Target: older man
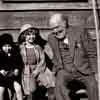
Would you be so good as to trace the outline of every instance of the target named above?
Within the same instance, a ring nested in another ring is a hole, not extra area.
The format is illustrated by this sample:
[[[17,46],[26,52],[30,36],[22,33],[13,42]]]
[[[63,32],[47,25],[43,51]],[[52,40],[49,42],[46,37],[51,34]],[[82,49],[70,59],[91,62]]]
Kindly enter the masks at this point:
[[[68,22],[67,18],[62,15],[63,14],[56,14],[52,15],[49,21],[50,26],[52,30],[52,32],[49,37],[49,42],[52,48],[54,55],[53,60],[52,60],[55,66],[55,72],[57,73],[56,80],[56,100],[70,100],[69,95],[68,97],[69,90],[67,87],[67,85],[70,81],[74,79],[83,82],[86,86],[88,97],[89,100],[98,100],[97,85],[95,78],[95,76],[97,72],[97,59],[96,48],[94,43],[87,32],[81,28],[78,28],[74,27],[68,28]]]

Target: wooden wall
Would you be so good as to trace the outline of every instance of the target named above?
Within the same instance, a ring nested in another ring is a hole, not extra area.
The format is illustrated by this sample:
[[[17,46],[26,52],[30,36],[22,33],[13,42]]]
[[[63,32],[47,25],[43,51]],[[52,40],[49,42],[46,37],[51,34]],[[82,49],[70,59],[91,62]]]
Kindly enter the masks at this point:
[[[91,1],[93,0],[88,0],[88,2],[74,2],[76,3],[70,2],[26,2],[28,3],[20,2],[12,2],[14,3],[9,2],[5,2],[2,0],[0,2],[0,34],[2,34],[6,32],[8,32],[13,35],[15,41],[17,41],[17,37],[19,36],[19,31],[21,26],[24,24],[28,23],[33,25],[34,26],[39,28],[41,33],[41,36],[45,39],[47,39],[50,32],[49,26],[48,23],[49,17],[54,13],[55,13],[59,12],[63,14],[67,17],[68,17],[69,23],[69,25],[74,26],[86,28],[94,28],[94,24],[93,17]],[[92,36],[95,37],[94,31],[92,31]]]

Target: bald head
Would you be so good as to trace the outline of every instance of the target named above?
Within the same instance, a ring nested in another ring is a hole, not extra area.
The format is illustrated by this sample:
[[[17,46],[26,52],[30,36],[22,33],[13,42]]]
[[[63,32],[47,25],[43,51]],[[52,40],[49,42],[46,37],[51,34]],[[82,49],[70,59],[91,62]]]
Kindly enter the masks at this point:
[[[51,27],[55,27],[59,25],[62,25],[66,23],[67,19],[65,19],[65,18],[62,14],[58,13],[55,14],[50,17],[49,24]]]
[[[55,14],[50,17],[49,23],[51,30],[52,28],[52,33],[59,39],[60,39],[64,38],[66,34],[67,20],[62,14],[57,13]]]

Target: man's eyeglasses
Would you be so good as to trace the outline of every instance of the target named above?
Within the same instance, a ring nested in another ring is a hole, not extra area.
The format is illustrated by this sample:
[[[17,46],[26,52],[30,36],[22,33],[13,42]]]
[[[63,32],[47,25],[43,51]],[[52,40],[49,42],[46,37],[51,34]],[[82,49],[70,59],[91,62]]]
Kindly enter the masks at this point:
[[[53,34],[56,35],[57,35],[63,32],[65,30],[59,30],[57,31],[53,31]]]

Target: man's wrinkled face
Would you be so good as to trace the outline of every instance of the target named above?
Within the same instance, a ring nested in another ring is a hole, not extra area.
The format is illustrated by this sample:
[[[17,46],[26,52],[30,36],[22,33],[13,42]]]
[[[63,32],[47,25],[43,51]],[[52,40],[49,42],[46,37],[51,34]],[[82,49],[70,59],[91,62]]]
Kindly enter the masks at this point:
[[[65,37],[66,31],[66,21],[62,19],[58,16],[57,17],[59,18],[56,19],[55,17],[54,19],[52,18],[50,22],[50,25],[53,32],[52,32],[55,36],[56,38],[61,39]]]
[[[62,26],[59,25],[53,28],[53,34],[59,39],[61,39],[65,37],[66,32],[66,28]]]

